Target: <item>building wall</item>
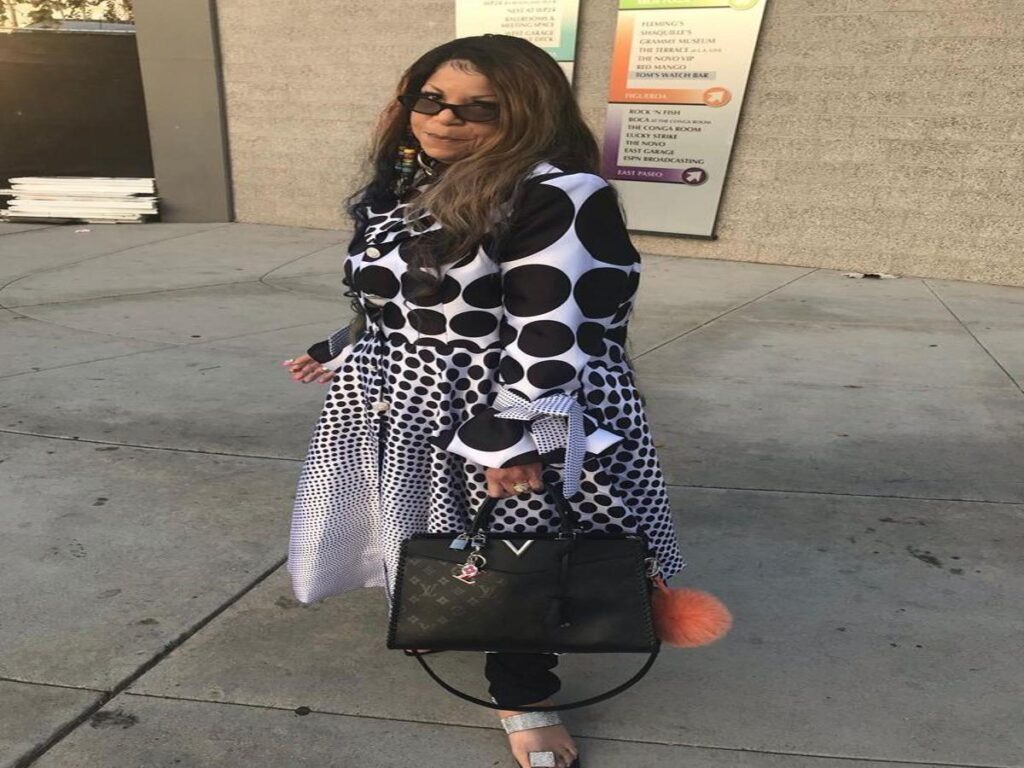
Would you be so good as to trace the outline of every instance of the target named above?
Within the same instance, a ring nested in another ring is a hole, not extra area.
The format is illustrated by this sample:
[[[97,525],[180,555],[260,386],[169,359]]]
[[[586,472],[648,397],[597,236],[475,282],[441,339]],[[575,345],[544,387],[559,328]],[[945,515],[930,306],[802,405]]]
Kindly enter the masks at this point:
[[[1020,115],[1024,97],[1024,0],[769,0],[717,222],[717,240],[635,235],[636,246],[649,253],[869,271],[1024,285],[1024,119]],[[354,188],[376,118],[404,67],[422,52],[454,36],[454,0],[378,0],[372,4],[332,0],[217,0],[237,220],[344,229],[341,200]],[[612,0],[583,0],[575,87],[589,123],[600,136],[617,4]]]

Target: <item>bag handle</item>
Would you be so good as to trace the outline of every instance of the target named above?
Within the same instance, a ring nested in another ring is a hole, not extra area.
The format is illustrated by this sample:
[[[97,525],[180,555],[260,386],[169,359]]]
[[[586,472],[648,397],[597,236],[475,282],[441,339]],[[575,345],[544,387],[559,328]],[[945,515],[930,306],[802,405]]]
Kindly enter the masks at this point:
[[[576,528],[576,514],[565,497],[562,489],[564,480],[559,479],[546,484],[543,490],[548,492],[553,500],[560,522],[560,533],[564,536],[572,536]],[[488,533],[494,506],[505,497],[489,497],[480,505],[475,515],[467,535],[471,538],[476,535]]]
[[[427,663],[423,658],[423,654],[410,649],[409,654],[414,656],[432,679],[445,690],[466,701],[472,703],[495,710],[508,709],[524,712],[542,712],[567,710],[592,705],[616,696],[631,687],[638,682],[649,672],[660,652],[661,646],[660,642],[650,653],[643,667],[629,679],[625,682],[603,693],[584,699],[568,703],[549,706],[517,706],[511,707],[499,705],[473,696],[458,689],[443,680]]]
[[[549,706],[515,706],[514,710],[524,712],[542,712],[567,710],[592,705],[611,698],[623,692],[637,683],[648,673],[660,653],[661,645],[659,640],[658,645],[652,650],[642,668],[625,682],[600,694],[573,702]],[[559,479],[545,485],[544,490],[549,492],[559,517],[561,535],[571,538],[575,537],[577,516],[562,491],[564,479]],[[408,650],[408,654],[414,656],[427,673],[437,684],[450,693],[468,702],[495,710],[506,709],[506,707],[475,697],[456,688],[445,681],[430,667],[421,654],[413,650]],[[480,534],[487,535],[494,508],[503,497],[488,497],[478,508],[468,532],[464,535],[471,539]],[[563,572],[559,582],[561,594],[567,563],[563,556]]]

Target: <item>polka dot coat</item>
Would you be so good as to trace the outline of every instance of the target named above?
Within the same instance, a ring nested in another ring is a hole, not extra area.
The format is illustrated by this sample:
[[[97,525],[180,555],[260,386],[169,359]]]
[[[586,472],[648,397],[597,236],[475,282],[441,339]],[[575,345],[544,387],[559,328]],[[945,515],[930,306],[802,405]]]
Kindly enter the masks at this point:
[[[382,586],[392,594],[400,542],[417,532],[462,532],[475,508],[488,496],[484,469],[542,462],[544,483],[564,478],[564,491],[584,530],[644,533],[666,579],[685,566],[678,547],[664,479],[646,415],[623,346],[641,272],[640,256],[631,244],[610,187],[601,177],[542,163],[532,169],[499,256],[488,254],[486,243],[457,262],[441,266],[441,292],[422,305],[407,295],[403,245],[441,226],[427,216],[413,228],[403,217],[404,202],[389,210],[372,210],[365,230],[352,241],[344,266],[345,280],[368,315],[367,331],[351,344],[344,329],[309,352],[335,372],[300,475],[293,509],[288,564],[295,597],[306,604],[359,587]],[[506,497],[495,507],[492,531],[556,532],[558,516],[545,490]]]

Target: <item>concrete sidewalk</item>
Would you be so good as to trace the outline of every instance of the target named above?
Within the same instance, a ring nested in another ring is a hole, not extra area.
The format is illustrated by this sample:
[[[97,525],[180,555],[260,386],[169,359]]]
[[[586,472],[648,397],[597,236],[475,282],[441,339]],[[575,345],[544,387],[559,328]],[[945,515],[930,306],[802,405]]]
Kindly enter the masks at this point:
[[[0,224],[0,584],[0,765],[97,768],[514,766],[493,715],[440,692],[411,660],[384,648],[385,603],[381,590],[367,590],[304,607],[292,599],[284,564],[294,482],[325,388],[293,383],[279,364],[338,326],[348,313],[339,277],[344,237],[336,232],[241,224],[37,227]],[[667,474],[688,568],[674,582],[710,590],[732,607],[737,623],[728,638],[706,649],[666,650],[651,675],[628,693],[598,707],[565,713],[589,767],[800,768],[1024,765],[1024,392],[1024,289],[935,280],[855,280],[817,269],[647,256],[633,325],[633,353]],[[626,676],[638,659],[617,659],[612,674],[596,659],[564,657],[565,696],[584,694]],[[442,653],[436,663],[457,681],[483,692],[480,656]]]

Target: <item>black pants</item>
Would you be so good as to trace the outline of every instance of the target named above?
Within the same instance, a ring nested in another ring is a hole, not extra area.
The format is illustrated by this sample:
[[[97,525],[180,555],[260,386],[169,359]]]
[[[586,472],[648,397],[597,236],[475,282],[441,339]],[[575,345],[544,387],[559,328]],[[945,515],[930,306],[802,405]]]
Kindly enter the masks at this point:
[[[559,678],[551,671],[558,664],[558,656],[550,653],[500,653],[486,653],[485,675],[489,683],[489,692],[495,702],[507,709],[514,709],[518,706],[529,705],[547,698],[559,690],[561,686]]]

